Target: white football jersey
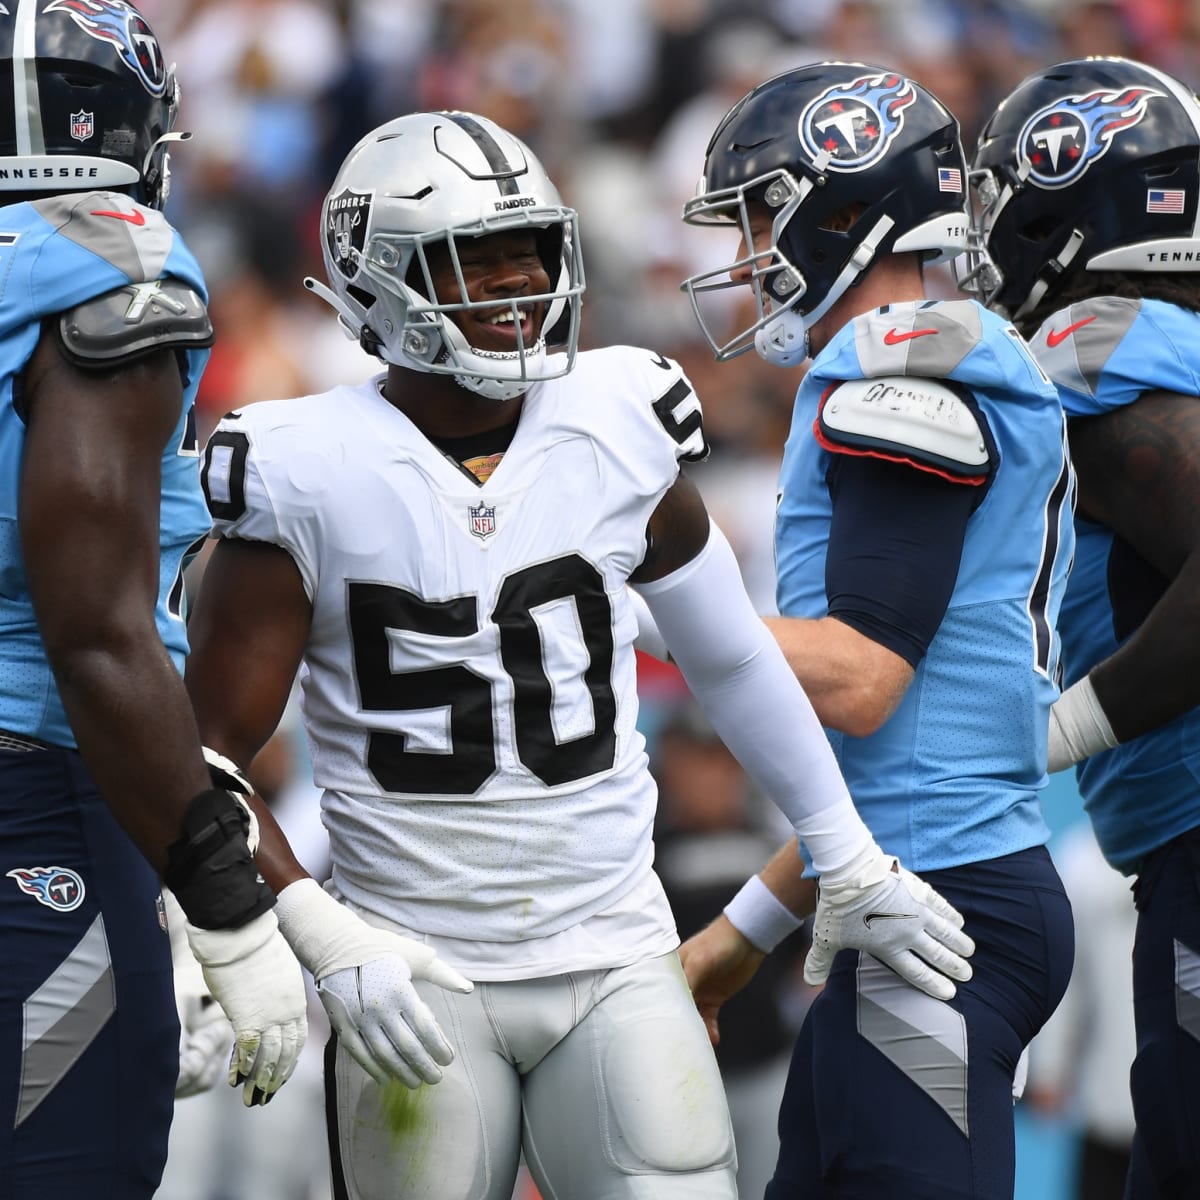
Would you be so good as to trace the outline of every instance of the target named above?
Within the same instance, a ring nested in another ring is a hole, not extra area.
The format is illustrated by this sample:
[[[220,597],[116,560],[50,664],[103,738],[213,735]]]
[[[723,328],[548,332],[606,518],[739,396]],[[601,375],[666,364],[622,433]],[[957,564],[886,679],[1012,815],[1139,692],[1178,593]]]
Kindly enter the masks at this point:
[[[277,543],[294,556],[314,609],[301,677],[303,711],[331,844],[334,886],[345,899],[409,930],[437,936],[509,943],[553,935],[601,912],[630,891],[650,870],[656,792],[637,722],[635,623],[624,585],[644,556],[646,523],[685,461],[706,452],[699,402],[678,365],[646,350],[618,347],[582,353],[572,374],[530,387],[513,442],[482,487],[424,437],[378,390],[382,379],[298,399],[258,403],[224,418],[208,443],[203,476],[218,535]]]

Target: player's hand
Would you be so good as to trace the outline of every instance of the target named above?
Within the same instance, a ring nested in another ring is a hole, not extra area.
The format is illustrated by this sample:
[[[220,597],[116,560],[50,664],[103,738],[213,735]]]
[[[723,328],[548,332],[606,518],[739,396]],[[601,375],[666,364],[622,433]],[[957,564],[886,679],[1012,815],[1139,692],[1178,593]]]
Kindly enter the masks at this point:
[[[738,931],[724,915],[720,915],[707,927],[684,942],[679,951],[686,978],[713,1045],[719,1044],[719,1012],[722,1005],[749,983],[766,956]]]
[[[434,950],[416,941],[369,925],[326,893],[314,880],[304,879],[287,886],[280,895],[278,905],[281,928],[301,961],[312,973],[332,1027],[347,1052],[381,1085],[395,1077],[411,1089],[438,1082],[455,1055],[431,1011],[417,993],[412,980],[424,980],[453,992],[471,993],[473,984],[437,958]]]
[[[175,1093],[178,1100],[209,1091],[227,1071],[235,1038],[232,1026],[220,1005],[205,986],[203,995],[193,997],[181,1015],[180,1063]]]
[[[962,932],[963,916],[925,882],[873,844],[847,866],[821,876],[810,951],[805,961],[804,978],[811,985],[825,982],[838,951],[855,948],[871,954],[916,987],[938,999],[949,1000],[956,993],[955,981],[965,982],[972,977],[972,968],[966,960],[975,951],[974,941]]]
[[[230,1086],[243,1085],[243,1102],[248,1106],[267,1103],[293,1073],[307,1033],[306,996],[300,965],[280,933],[275,912],[270,910],[237,929],[205,930],[188,923],[186,927],[191,950],[201,964],[205,981],[229,1019],[234,1031],[234,1051],[228,1074]]]
[[[233,1030],[224,1012],[210,992],[201,968],[190,949],[185,930],[186,918],[173,894],[167,889],[162,889],[171,945],[175,1000],[181,1029],[179,1071],[175,1092],[177,1100],[208,1091],[226,1070],[234,1040]]]

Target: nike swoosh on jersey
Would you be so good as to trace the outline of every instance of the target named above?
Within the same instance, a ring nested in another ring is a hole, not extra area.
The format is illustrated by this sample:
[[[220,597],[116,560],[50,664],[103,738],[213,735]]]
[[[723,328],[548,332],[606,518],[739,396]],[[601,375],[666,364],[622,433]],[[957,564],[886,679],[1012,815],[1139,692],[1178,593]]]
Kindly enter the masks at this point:
[[[866,927],[870,928],[872,922],[881,919],[912,919],[917,914],[891,913],[887,912],[875,912],[864,915],[863,922]]]
[[[940,330],[934,329],[928,329],[914,330],[910,332],[902,332],[892,327],[884,335],[883,340],[886,345],[894,345],[920,337],[937,334]]]
[[[1094,315],[1082,319],[1068,326],[1060,331],[1048,330],[1046,339],[1048,347],[1052,348],[1057,346],[1074,332],[1096,319]]]
[[[651,358],[654,365],[665,370],[671,370],[671,364],[660,354],[656,354]]]
[[[132,213],[123,213],[118,211],[102,210],[93,210],[91,215],[108,217],[125,221],[139,227],[145,225],[145,217],[139,210]]]

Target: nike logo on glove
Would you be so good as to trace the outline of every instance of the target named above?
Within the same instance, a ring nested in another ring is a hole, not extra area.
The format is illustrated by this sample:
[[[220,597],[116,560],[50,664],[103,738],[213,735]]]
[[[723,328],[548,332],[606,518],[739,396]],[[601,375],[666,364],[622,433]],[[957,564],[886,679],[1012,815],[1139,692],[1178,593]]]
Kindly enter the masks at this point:
[[[139,227],[145,225],[145,217],[139,210],[132,213],[123,213],[118,211],[100,210],[93,210],[91,215],[107,217],[122,220]]]
[[[863,923],[869,929],[873,921],[881,919],[913,919],[917,914],[894,913],[888,912],[873,912],[863,916]]]
[[[885,344],[891,346],[920,337],[937,334],[940,330],[929,328],[903,333],[893,327],[885,333],[883,339]]]
[[[1046,339],[1048,347],[1052,348],[1057,346],[1074,332],[1095,320],[1096,316],[1089,316],[1070,325],[1061,331],[1049,330]]]

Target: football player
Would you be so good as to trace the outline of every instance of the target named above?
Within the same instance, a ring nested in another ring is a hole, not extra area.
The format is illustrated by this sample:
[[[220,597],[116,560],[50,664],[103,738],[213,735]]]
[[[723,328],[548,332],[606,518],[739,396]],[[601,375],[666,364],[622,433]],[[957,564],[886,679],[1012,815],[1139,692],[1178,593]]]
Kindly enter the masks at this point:
[[[1200,707],[1200,538],[1195,519],[1200,493],[1200,106],[1191,89],[1153,67],[1124,59],[1088,59],[1051,66],[1024,79],[985,125],[976,151],[972,180],[978,203],[975,262],[967,282],[987,304],[1015,320],[1062,397],[1079,488],[1076,556],[1060,617],[1067,689],[1050,710],[1050,770],[1078,764],[1077,781],[1098,839],[1110,865],[1132,878],[1139,915],[1134,956],[1134,1000],[1138,1047],[1130,1081],[1137,1125],[1127,1194],[1138,1198],[1200,1195]]]
[[[821,63],[785,72],[756,87],[730,110],[711,136],[697,197],[684,208],[685,221],[729,226],[742,239],[733,262],[684,283],[719,360],[752,348],[785,369],[812,357],[798,389],[781,471],[775,535],[780,616],[769,622],[829,734],[854,802],[881,847],[918,869],[963,915],[977,947],[973,977],[951,997],[926,996],[866,954],[824,952],[819,911],[806,979],[827,984],[802,1025],[781,1110],[781,1153],[767,1197],[855,1196],[1012,1198],[1015,1165],[1012,1096],[1019,1055],[1062,997],[1074,952],[1069,903],[1048,854],[1038,792],[1046,781],[1046,723],[1059,663],[1055,623],[1072,551],[1072,482],[1059,399],[1012,326],[972,301],[929,299],[924,268],[957,255],[967,240],[966,174],[957,121],[930,92],[900,72],[856,63]],[[772,946],[753,930],[754,914],[776,895],[794,909],[802,905],[802,863],[794,844],[783,849],[716,922],[683,948],[688,974],[713,1029],[719,1007]],[[735,332],[715,325],[710,292],[734,286],[751,289],[754,319]],[[865,911],[865,925],[887,919]]]
[[[148,24],[123,0],[23,0],[0,6],[0,364],[0,936],[4,963],[0,1002],[0,1188],[7,1196],[152,1196],[161,1177],[180,1061],[180,1031],[172,992],[171,953],[158,893],[164,879],[186,915],[193,947],[237,1034],[232,1081],[245,1082],[247,1099],[267,1099],[289,1076],[304,1035],[304,990],[299,966],[278,932],[273,897],[251,862],[251,818],[220,771],[210,777],[180,674],[186,649],[181,572],[211,527],[200,486],[193,400],[213,336],[198,264],[162,214],[179,89]],[[209,1081],[189,1060],[232,1034],[189,1005],[183,1091]]]
[[[259,866],[277,893],[282,931],[315,978],[334,1030],[326,1076],[339,1194],[375,1200],[509,1200],[521,1152],[546,1196],[702,1199],[735,1196],[735,1152],[716,1062],[679,966],[676,928],[651,861],[655,789],[636,722],[635,620],[626,582],[640,589],[693,690],[721,735],[791,819],[823,878],[830,937],[868,938],[907,975],[947,994],[968,975],[971,946],[950,906],[879,850],[855,812],[810,705],[745,594],[733,553],[680,468],[707,453],[700,404],[676,362],[627,346],[577,353],[584,278],[577,221],[528,147],[484,117],[452,112],[410,114],[377,128],[351,150],[321,213],[327,283],[308,284],[335,307],[347,332],[386,366],[370,383],[303,398],[256,404],[223,419],[206,448],[202,475],[219,537],[197,599],[188,685],[205,738],[236,763],[250,760],[276,726],[297,671],[334,868],[327,892],[304,874],[263,813]],[[461,976],[411,987],[404,962],[436,953]],[[441,1028],[447,1043],[438,1056],[413,1033]],[[843,918],[864,905],[881,916],[873,930]],[[354,913],[372,926],[376,940],[344,932]]]

